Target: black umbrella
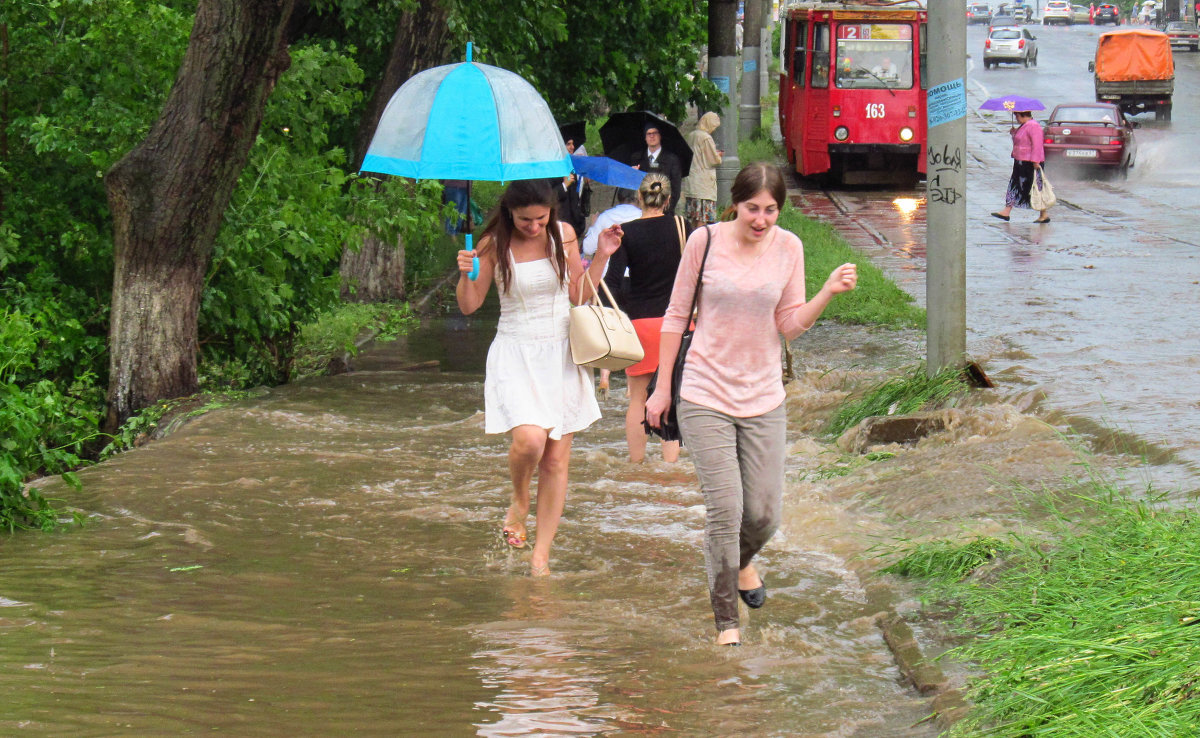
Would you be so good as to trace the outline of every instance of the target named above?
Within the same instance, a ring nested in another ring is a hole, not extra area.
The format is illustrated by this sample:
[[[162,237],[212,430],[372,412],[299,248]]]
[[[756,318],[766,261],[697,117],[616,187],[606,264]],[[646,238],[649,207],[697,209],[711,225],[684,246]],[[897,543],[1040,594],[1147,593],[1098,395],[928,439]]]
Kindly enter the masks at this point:
[[[563,139],[564,143],[568,140],[573,140],[576,150],[586,142],[586,126],[584,121],[578,121],[559,125],[559,129]]]
[[[645,110],[612,114],[599,130],[606,155],[619,161],[633,164],[638,153],[645,149],[644,132],[646,124],[652,124],[659,130],[663,148],[673,153],[680,159],[683,176],[688,176],[693,156],[693,152],[676,126],[655,114]]]

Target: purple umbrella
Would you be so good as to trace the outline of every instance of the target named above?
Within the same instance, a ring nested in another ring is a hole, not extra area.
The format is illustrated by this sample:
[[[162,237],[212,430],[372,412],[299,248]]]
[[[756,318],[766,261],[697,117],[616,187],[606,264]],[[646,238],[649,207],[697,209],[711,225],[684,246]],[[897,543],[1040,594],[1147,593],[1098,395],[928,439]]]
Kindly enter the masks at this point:
[[[980,105],[980,110],[990,110],[1012,112],[1022,112],[1038,110],[1045,110],[1045,106],[1037,99],[1014,95],[1005,95],[1005,96],[989,99]]]

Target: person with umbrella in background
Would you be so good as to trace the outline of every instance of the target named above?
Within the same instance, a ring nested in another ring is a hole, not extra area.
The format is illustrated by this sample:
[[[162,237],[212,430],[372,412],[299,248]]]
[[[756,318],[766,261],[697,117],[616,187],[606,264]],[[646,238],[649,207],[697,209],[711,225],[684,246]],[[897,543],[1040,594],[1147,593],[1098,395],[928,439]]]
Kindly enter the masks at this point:
[[[587,216],[589,215],[590,187],[585,179],[573,172],[564,177],[558,190],[559,200],[559,219],[572,225],[577,234],[582,234],[586,229]],[[569,155],[587,156],[584,144],[586,139],[585,124],[581,121],[558,126]]]
[[[1030,196],[1036,172],[1040,171],[1045,160],[1042,127],[1033,118],[1032,111],[1014,111],[1018,125],[1009,131],[1013,144],[1011,155],[1014,161],[1013,168],[1006,191],[1005,206],[1002,210],[992,213],[993,217],[1009,222],[1011,211],[1015,208],[1031,209]],[[1042,209],[1034,223],[1049,223],[1050,219],[1046,211]]]
[[[670,202],[665,214],[674,215],[682,190],[683,168],[680,158],[662,146],[662,131],[655,122],[646,121],[643,131],[645,147],[630,165],[647,173],[659,173],[665,175],[670,182],[672,194]]]
[[[487,223],[477,251],[458,251],[459,280],[455,292],[461,312],[473,314],[483,303],[494,280],[499,287],[501,312],[495,339],[489,349],[485,373],[485,433],[510,433],[509,468],[513,492],[502,531],[506,544],[523,549],[527,537],[525,521],[529,511],[532,479],[537,472],[537,534],[530,562],[532,576],[549,575],[550,551],[565,504],[573,433],[585,429],[601,417],[588,369],[573,364],[568,339],[568,309],[587,297],[577,237],[572,227],[557,220],[557,196],[547,180],[517,180],[510,184]],[[616,224],[600,235],[595,256],[589,268],[593,284],[601,280],[607,260],[620,244],[621,226]],[[478,257],[478,278],[473,281],[466,278],[473,268],[473,257]]]
[[[723,152],[717,149],[712,133],[722,124],[717,113],[710,111],[701,116],[695,129],[687,134],[686,139],[693,152],[692,168],[682,185],[685,202],[685,214],[692,228],[716,222],[717,218],[716,206],[717,192],[716,167],[722,162]]]

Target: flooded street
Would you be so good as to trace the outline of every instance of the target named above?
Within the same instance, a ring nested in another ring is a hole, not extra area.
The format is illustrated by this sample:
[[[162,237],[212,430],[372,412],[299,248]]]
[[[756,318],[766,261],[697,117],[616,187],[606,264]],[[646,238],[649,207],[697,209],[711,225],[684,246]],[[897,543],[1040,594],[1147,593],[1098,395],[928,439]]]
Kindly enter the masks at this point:
[[[1200,180],[1200,163],[1188,153],[1200,145],[1200,57],[1185,51],[1175,52],[1176,88],[1173,122],[1155,121],[1153,114],[1137,116],[1138,157],[1127,179],[1049,169],[1059,200],[1050,225],[1033,225],[1034,212],[1017,210],[1008,224],[988,215],[1003,206],[1004,187],[1011,169],[1007,114],[974,112],[986,98],[1015,92],[1040,99],[1048,109],[1034,115],[1043,124],[1055,104],[1094,100],[1091,74],[1086,70],[1102,27],[1030,27],[1040,46],[1037,68],[1008,65],[985,71],[979,61],[985,27],[968,27],[968,116],[967,295],[968,352],[1011,394],[1045,393],[1045,408],[1106,448],[1118,448],[1151,461],[1150,476],[1166,488],[1196,489],[1200,476],[1200,343],[1200,235],[1195,228],[1195,183]],[[837,191],[827,196],[810,188],[796,199],[805,211],[829,221],[924,304],[924,189]],[[904,212],[895,199],[916,200],[916,211]]]
[[[503,736],[630,735],[933,738],[932,704],[903,677],[878,625],[880,613],[914,613],[919,605],[905,583],[875,574],[874,548],[922,535],[998,534],[1018,528],[1036,491],[1087,472],[1070,442],[1031,408],[1108,439],[1107,425],[1161,450],[1154,474],[1194,483],[1200,451],[1196,242],[1185,207],[1193,163],[1169,155],[1176,137],[1196,136],[1196,110],[1177,100],[1174,129],[1145,125],[1140,166],[1127,182],[1054,181],[1063,201],[1049,227],[991,221],[1010,165],[1002,120],[971,119],[968,214],[968,347],[999,385],[944,413],[946,432],[867,456],[845,452],[819,434],[824,419],[849,392],[924,357],[923,335],[822,323],[796,342],[799,379],[788,385],[789,452],[783,524],[761,559],[770,599],[761,611],[742,610],[744,647],[717,648],[700,552],[704,508],[686,451],[679,465],[626,463],[621,385],[601,403],[604,419],[576,437],[566,511],[547,579],[530,579],[528,553],[505,548],[498,533],[509,496],[505,437],[483,435],[483,363],[495,327],[495,311],[430,319],[412,337],[370,348],[347,374],[278,387],[191,421],[166,438],[81,472],[82,493],[53,478],[38,482],[44,494],[85,515],[85,527],[0,538],[0,690],[6,695],[0,734],[42,736],[152,736],[206,734],[249,736]],[[805,192],[795,199],[810,214],[829,219],[923,302],[924,209],[904,212],[892,204],[902,192]],[[1062,46],[1044,45],[1041,68],[988,72],[989,92],[1016,85],[1048,100],[1071,80],[1090,29],[1046,29]],[[983,72],[973,71],[971,101],[982,101]],[[1088,462],[1103,472],[1111,460],[1099,455]]]
[[[801,483],[805,466],[827,462],[795,454],[787,520],[763,561],[772,599],[746,622],[746,647],[717,649],[702,572],[703,503],[688,464],[635,466],[625,463],[619,392],[604,402],[605,419],[577,439],[566,517],[556,545],[552,579],[529,579],[527,556],[502,547],[497,530],[507,501],[506,440],[482,434],[482,361],[495,319],[433,321],[410,340],[380,347],[358,360],[355,373],[282,387],[193,421],[171,436],[83,472],[83,494],[46,479],[42,489],[85,512],[84,528],[5,538],[0,593],[0,688],[7,696],[0,734],[71,736],[224,734],[243,735],[624,735],[933,736],[928,701],[903,682],[873,616],[902,597],[889,585],[860,578],[850,554],[869,546],[867,516],[845,525],[846,512]],[[443,371],[401,371],[405,365],[431,359],[442,361]],[[832,349],[848,365],[864,357]]]

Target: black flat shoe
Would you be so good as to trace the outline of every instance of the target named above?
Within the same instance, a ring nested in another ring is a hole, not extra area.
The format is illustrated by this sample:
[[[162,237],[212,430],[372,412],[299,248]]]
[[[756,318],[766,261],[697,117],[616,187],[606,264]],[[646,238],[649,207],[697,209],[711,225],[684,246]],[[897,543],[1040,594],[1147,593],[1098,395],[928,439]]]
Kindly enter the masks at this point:
[[[1051,220],[1048,216],[1044,219],[1037,219],[1033,222],[1035,223],[1042,224],[1051,222]]]
[[[739,589],[738,594],[748,607],[755,609],[761,608],[765,604],[766,594],[765,581],[760,577],[760,584],[757,588],[746,590]]]
[[[1010,220],[1010,217],[994,211],[991,215],[1006,222]]]

